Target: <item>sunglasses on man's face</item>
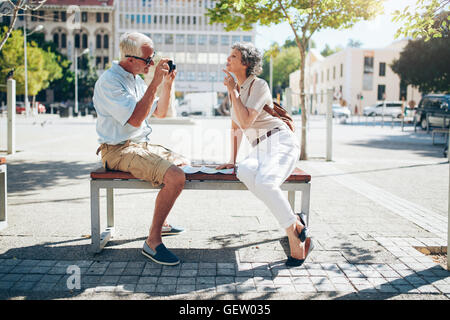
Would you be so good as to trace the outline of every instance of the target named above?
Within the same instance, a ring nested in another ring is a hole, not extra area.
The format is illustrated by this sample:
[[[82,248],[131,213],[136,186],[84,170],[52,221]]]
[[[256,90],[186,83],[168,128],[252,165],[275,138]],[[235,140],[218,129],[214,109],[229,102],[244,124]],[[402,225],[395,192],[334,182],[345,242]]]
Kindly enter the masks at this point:
[[[150,64],[154,58],[156,53],[156,51],[154,51],[151,57],[143,58],[135,56],[130,55],[126,55],[125,57],[129,57],[144,61],[147,64],[145,65],[150,65]]]

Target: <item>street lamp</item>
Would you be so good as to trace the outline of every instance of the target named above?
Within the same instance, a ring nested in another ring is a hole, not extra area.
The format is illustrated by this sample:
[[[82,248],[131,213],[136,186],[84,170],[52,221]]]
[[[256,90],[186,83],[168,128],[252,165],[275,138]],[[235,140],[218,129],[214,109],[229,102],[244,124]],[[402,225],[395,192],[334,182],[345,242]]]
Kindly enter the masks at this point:
[[[89,53],[89,49],[87,47],[79,56],[76,49],[75,52],[75,95],[74,110],[75,114],[79,115],[78,114],[78,61],[78,57],[80,57],[84,55]]]
[[[26,115],[28,116],[30,110],[28,96],[28,83],[27,66],[27,31],[26,33],[27,25],[27,19],[25,15],[24,22],[23,30],[24,38],[24,57],[25,77],[25,105]],[[43,29],[43,25],[37,25],[28,35],[30,35],[35,32],[39,31]]]

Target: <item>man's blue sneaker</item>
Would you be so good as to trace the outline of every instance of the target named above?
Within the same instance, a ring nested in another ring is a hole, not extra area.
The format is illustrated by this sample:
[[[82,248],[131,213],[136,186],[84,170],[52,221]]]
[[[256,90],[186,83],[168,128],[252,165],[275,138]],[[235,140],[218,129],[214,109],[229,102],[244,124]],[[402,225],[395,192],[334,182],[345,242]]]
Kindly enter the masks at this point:
[[[168,226],[163,226],[162,229],[161,235],[164,236],[173,235],[177,235],[184,232],[185,231],[184,228],[172,226],[170,225]]]
[[[165,265],[172,266],[176,265],[180,263],[180,260],[170,251],[165,247],[163,243],[162,243],[156,247],[155,251],[150,248],[145,241],[144,244],[142,251],[142,254],[155,262],[159,264]]]

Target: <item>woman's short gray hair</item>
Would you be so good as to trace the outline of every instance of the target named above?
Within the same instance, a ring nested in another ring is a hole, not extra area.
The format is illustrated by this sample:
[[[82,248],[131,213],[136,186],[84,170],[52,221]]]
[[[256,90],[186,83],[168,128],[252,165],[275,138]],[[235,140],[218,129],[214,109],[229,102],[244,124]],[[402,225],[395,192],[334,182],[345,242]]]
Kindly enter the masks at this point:
[[[258,49],[251,43],[243,42],[239,42],[232,45],[232,49],[239,50],[242,56],[241,61],[243,64],[247,66],[246,73],[247,78],[251,75],[258,75],[262,73],[262,55]]]
[[[136,56],[141,57],[142,53],[141,49],[142,45],[146,43],[153,48],[153,41],[147,36],[141,33],[137,32],[131,33],[125,33],[121,36],[119,41],[120,55],[121,60],[125,59],[126,55]]]

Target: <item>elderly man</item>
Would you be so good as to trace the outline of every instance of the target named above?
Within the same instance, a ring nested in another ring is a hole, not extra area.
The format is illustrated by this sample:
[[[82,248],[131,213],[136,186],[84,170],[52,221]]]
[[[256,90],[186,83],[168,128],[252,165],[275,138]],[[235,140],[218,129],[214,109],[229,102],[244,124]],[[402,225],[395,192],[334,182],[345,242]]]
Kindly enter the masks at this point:
[[[155,185],[163,185],[157,196],[152,223],[148,237],[143,245],[142,254],[159,264],[168,265],[176,265],[181,262],[173,253],[166,248],[162,242],[162,235],[169,234],[176,234],[182,231],[167,224],[166,219],[175,201],[183,189],[185,181],[185,174],[177,165],[188,164],[187,160],[162,146],[149,144],[149,136],[152,130],[146,119],[151,115],[161,118],[165,117],[168,109],[172,84],[176,76],[176,71],[169,72],[168,59],[161,59],[155,68],[154,77],[148,87],[139,74],[146,74],[151,66],[155,65],[154,59],[155,53],[152,40],[141,33],[126,33],[120,39],[120,62],[114,62],[111,68],[102,74],[96,83],[94,92],[93,101],[98,116],[97,121],[97,132],[101,146],[97,152],[101,152],[103,166],[108,169],[130,172],[137,178],[148,181]],[[161,95],[158,99],[155,94],[159,86],[163,86]]]

